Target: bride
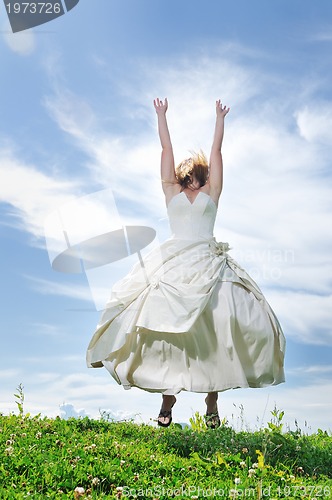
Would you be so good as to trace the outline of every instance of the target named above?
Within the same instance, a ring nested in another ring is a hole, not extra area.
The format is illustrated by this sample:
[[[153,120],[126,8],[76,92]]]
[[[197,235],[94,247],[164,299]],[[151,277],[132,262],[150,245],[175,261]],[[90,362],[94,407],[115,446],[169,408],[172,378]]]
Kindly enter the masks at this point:
[[[284,363],[285,339],[278,320],[256,283],[228,254],[228,244],[216,242],[213,233],[219,199],[223,183],[223,164],[221,152],[224,133],[224,120],[230,109],[216,101],[216,123],[209,164],[203,153],[195,154],[175,167],[172,145],[166,117],[169,101],[156,99],[154,105],[158,119],[158,130],[162,148],[161,163],[161,178],[172,236],[144,258],[144,272],[140,263],[136,264],[130,273],[113,287],[111,295],[96,331],[92,338],[87,351],[88,367],[105,367],[117,382],[126,388],[135,387],[162,394],[162,405],[157,421],[159,426],[168,427],[172,421],[172,409],[176,401],[176,395],[183,390],[207,394],[205,420],[208,428],[217,428],[220,424],[217,402],[218,393],[232,388],[247,387],[263,387],[284,382]]]

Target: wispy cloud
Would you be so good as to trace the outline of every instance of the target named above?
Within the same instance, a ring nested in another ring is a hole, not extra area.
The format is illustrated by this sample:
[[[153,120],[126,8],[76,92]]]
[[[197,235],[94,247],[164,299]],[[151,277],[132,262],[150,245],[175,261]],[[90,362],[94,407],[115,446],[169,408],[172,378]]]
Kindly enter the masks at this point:
[[[320,383],[321,379],[330,379],[330,375],[332,372],[332,365],[326,364],[321,365],[315,365],[301,366],[288,370],[288,373],[294,375],[301,377],[305,374],[311,376],[311,379],[317,383]]]
[[[318,42],[332,42],[332,31],[331,27],[327,27],[329,28],[323,29],[319,32],[318,32],[311,37],[311,41]]]
[[[40,323],[36,322],[31,324],[30,334],[33,335],[49,337],[55,337],[59,338],[59,337],[64,335],[65,333],[64,328],[61,326],[52,324],[44,323]]]
[[[315,365],[307,368],[306,370],[308,373],[319,374],[327,374],[332,372],[332,365]]]
[[[295,291],[284,290],[280,293],[274,290],[269,290],[268,295],[279,317],[285,331],[288,335],[293,337],[299,342],[309,344],[331,346],[332,340],[332,332],[331,328],[332,320],[332,295],[320,295],[312,293],[303,293],[301,290]]]
[[[80,285],[76,283],[59,283],[44,279],[26,275],[25,277],[30,283],[32,288],[38,292],[44,295],[55,295],[73,298],[78,300],[92,303],[91,293],[88,286]]]
[[[0,379],[3,380],[7,379],[10,380],[17,378],[20,372],[18,369],[7,369],[5,370],[0,370]],[[13,388],[14,390],[14,387]]]
[[[27,164],[7,148],[0,150],[0,202],[8,204],[11,208],[7,212],[7,216],[6,223],[29,233],[35,237],[40,239],[44,237],[44,224],[46,216],[57,207],[74,199],[74,194],[79,191],[79,183],[71,180],[61,179],[48,175],[35,165]]]

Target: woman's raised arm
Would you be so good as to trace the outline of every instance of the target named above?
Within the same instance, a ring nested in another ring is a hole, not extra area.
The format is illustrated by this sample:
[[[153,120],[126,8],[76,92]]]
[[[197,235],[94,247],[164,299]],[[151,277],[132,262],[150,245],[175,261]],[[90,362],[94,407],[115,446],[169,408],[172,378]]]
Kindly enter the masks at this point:
[[[177,183],[175,172],[174,158],[172,145],[169,131],[166,117],[166,113],[168,108],[168,102],[166,97],[164,101],[157,99],[154,100],[154,105],[158,118],[158,130],[162,149],[161,162],[161,177],[163,190],[165,194]]]
[[[221,150],[224,134],[224,120],[226,116],[230,109],[225,106],[224,107],[219,99],[216,103],[216,121],[215,128],[214,137],[211,150],[210,159],[210,170],[209,175],[210,195],[215,201],[218,200],[222,190],[223,182],[223,164]]]

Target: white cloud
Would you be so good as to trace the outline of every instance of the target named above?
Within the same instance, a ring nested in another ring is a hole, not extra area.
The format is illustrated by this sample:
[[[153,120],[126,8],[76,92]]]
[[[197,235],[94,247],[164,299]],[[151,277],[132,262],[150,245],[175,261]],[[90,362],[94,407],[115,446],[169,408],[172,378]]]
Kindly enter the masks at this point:
[[[310,106],[305,106],[296,113],[297,124],[302,137],[309,142],[320,144],[324,144],[331,145],[332,139],[332,104],[329,102],[321,102],[313,101]]]
[[[301,377],[305,374],[307,374],[312,377],[310,378],[316,377],[316,383],[318,383],[321,381],[318,379],[329,377],[332,372],[332,365],[311,365],[309,366],[300,366],[287,371],[290,373]]]
[[[1,380],[5,380],[6,379],[11,380],[18,377],[19,373],[19,370],[12,368],[13,369],[0,370],[0,378]]]
[[[316,366],[311,366],[307,369],[303,369],[309,373],[311,373],[321,375],[328,374],[332,372],[332,365],[328,365],[324,366],[320,365],[314,365]]]
[[[88,286],[80,285],[76,283],[59,283],[44,279],[31,276],[25,276],[25,278],[29,280],[33,289],[40,293],[44,295],[55,295],[68,297],[83,301],[92,302],[91,293]]]
[[[9,213],[8,224],[30,233],[37,238],[44,238],[44,224],[46,216],[58,206],[74,199],[74,193],[78,191],[78,183],[71,180],[60,180],[44,173],[33,165],[29,165],[19,159],[15,158],[12,152],[5,150],[0,150],[0,202],[7,203],[12,207]]]
[[[331,327],[332,321],[332,295],[319,295],[295,291],[283,290],[281,294],[273,290],[269,290],[268,296],[283,326],[285,332],[287,336],[291,336],[298,342],[309,344],[331,346],[332,342],[332,331]]]
[[[57,88],[56,82],[53,82],[55,93],[54,98],[45,97],[44,102],[45,106],[50,112],[62,130],[74,138],[78,141],[87,141],[87,149],[94,141],[94,136],[89,137],[89,133],[97,126],[96,119],[92,109],[87,101],[80,98],[71,92],[63,86],[63,82],[61,82],[61,88]],[[55,68],[48,67],[48,70],[53,72],[58,70]],[[58,74],[56,74],[56,78],[58,78]]]
[[[36,39],[34,33],[30,30],[14,33],[10,31],[11,29],[9,25],[9,21],[2,24],[2,35],[5,42],[9,49],[15,53],[22,56],[29,56],[35,51],[36,47]]]
[[[31,324],[32,328],[30,335],[34,335],[50,337],[55,337],[59,338],[59,337],[64,335],[65,334],[64,329],[62,326],[60,327],[57,325],[52,324],[35,322]]]
[[[161,208],[157,197],[153,194],[157,185],[159,185],[158,177],[159,171],[155,164],[156,160],[159,166],[159,149],[156,143],[149,140],[139,144],[135,144],[128,148],[128,137],[108,133],[99,127],[97,118],[89,107],[88,103],[62,88],[57,88],[57,83],[53,82],[55,90],[54,95],[45,99],[45,106],[57,123],[60,129],[64,130],[87,156],[87,164],[96,184],[102,187],[113,189],[115,194],[124,200],[129,201],[133,204],[138,193],[149,192],[149,196],[143,198],[147,211]],[[138,199],[138,206],[142,206],[142,199]],[[132,216],[132,221],[140,218]]]
[[[71,418],[79,418],[86,417],[87,415],[84,409],[80,409],[76,410],[72,404],[64,404],[60,405],[60,417],[65,420]]]

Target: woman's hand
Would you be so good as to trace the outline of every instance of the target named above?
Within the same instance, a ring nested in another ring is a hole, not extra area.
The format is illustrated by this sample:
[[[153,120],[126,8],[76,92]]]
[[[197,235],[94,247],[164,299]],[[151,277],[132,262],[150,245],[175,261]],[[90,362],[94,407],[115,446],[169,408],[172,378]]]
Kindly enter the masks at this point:
[[[224,117],[225,117],[230,110],[230,108],[226,108],[228,107],[222,105],[221,101],[220,99],[216,101],[216,110],[217,116]]]
[[[154,100],[154,106],[157,114],[166,114],[166,112],[168,108],[168,102],[166,97],[164,101],[164,102],[158,98]]]

